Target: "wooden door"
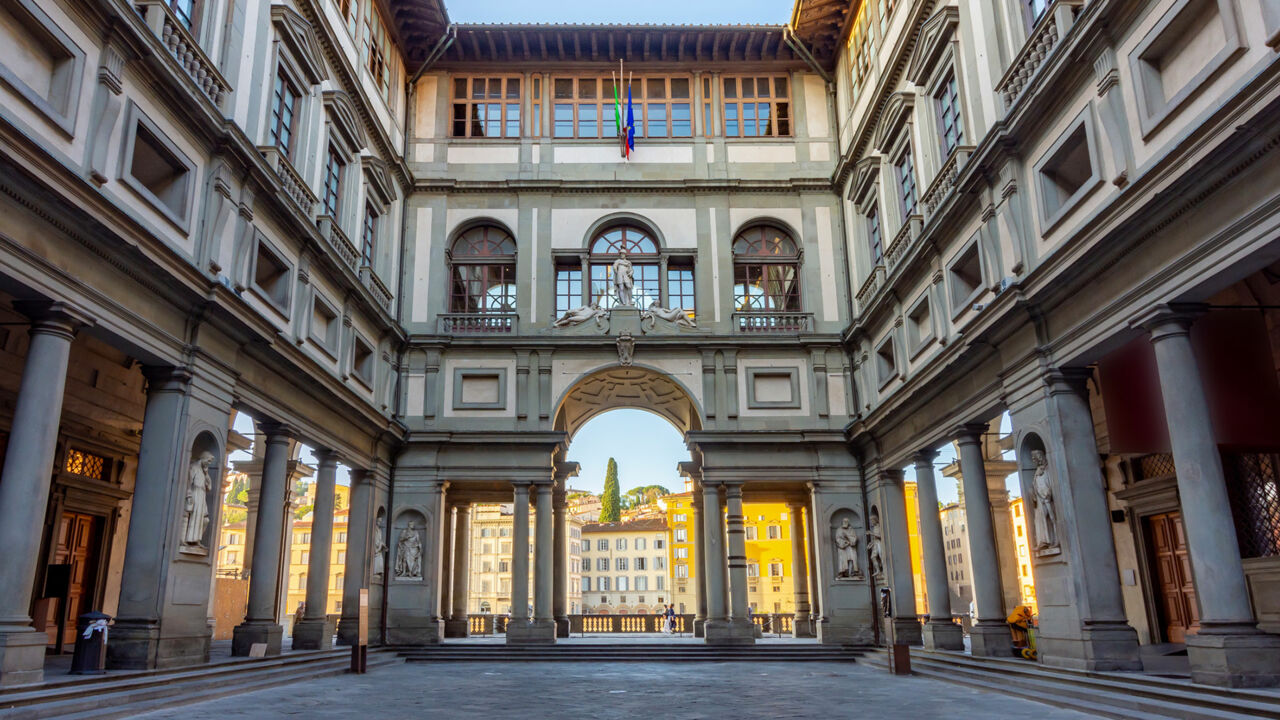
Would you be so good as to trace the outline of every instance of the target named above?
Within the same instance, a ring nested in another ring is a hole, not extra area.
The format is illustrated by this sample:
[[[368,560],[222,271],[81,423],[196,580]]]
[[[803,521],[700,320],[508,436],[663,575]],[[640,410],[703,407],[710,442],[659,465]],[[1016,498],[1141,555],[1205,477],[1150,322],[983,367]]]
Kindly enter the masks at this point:
[[[80,614],[100,608],[94,607],[98,573],[98,562],[102,539],[103,519],[96,516],[65,511],[60,518],[55,537],[56,545],[53,564],[70,564],[70,578],[69,591],[65,615],[66,622],[61,628],[65,650],[71,648],[75,643],[76,620]],[[50,645],[55,645],[60,624],[58,603],[49,603],[46,627]]]
[[[1183,525],[1180,513],[1175,512],[1152,516],[1146,519],[1147,534],[1155,572],[1154,585],[1165,642],[1184,643],[1187,635],[1199,630],[1199,608],[1192,576]]]

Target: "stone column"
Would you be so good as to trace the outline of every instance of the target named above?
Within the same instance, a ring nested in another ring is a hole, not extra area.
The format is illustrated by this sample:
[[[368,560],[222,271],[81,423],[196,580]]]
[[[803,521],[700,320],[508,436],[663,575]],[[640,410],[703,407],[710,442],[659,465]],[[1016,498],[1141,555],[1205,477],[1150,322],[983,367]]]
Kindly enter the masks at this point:
[[[549,644],[555,642],[555,626],[551,607],[552,585],[552,568],[551,485],[516,483],[515,488],[512,573],[512,614],[507,630],[507,642],[511,644]],[[535,595],[534,609],[537,614],[536,618],[529,619],[528,579],[529,575],[529,492],[534,494],[537,510],[534,575]]]
[[[62,303],[18,303],[14,305],[32,318],[29,347],[22,375],[0,485],[0,548],[4,548],[5,560],[0,566],[0,686],[42,682],[47,635],[32,628],[29,606],[35,582],[63,400],[70,347],[76,333],[86,320]]]
[[[556,628],[556,637],[569,637],[568,596],[568,581],[567,512],[565,492],[562,485],[558,484],[552,494],[553,514],[553,556],[552,611]]]
[[[718,487],[707,483],[702,483],[704,532],[701,546],[704,550],[704,574],[706,589],[706,602],[705,625],[709,630],[712,625],[725,623],[725,593],[724,578],[719,569],[724,554],[722,517],[720,507]]]
[[[992,514],[987,495],[987,485],[982,447],[982,434],[987,428],[987,424],[977,423],[962,426],[955,431],[959,447],[960,463],[965,499],[965,517],[968,530],[974,599],[977,616],[970,633],[972,655],[1008,657],[1011,635],[1006,620],[999,569],[999,559],[995,543]]]
[[[232,651],[233,656],[249,656],[253,644],[264,643],[268,655],[278,655],[281,651],[283,628],[276,620],[276,611],[279,575],[282,564],[282,549],[285,527],[284,517],[288,491],[287,482],[291,436],[287,426],[272,422],[259,423],[259,430],[264,440],[265,449],[253,554],[253,569],[250,579],[246,620],[234,629]]]
[[[470,525],[470,503],[461,503],[455,507],[454,524],[452,572],[452,593],[449,616],[445,625],[445,638],[464,638],[469,636],[469,623],[467,607],[469,589],[470,559],[469,542],[471,530]]]
[[[443,632],[447,638],[448,621],[452,616],[452,582],[455,557],[453,551],[453,545],[455,538],[455,521],[457,513],[457,508],[451,501],[447,501],[445,505],[442,519],[441,548],[441,555],[439,575],[439,615],[442,619]]]
[[[342,612],[338,627],[338,645],[352,645],[357,641],[359,626],[359,590],[369,587],[368,567],[371,544],[370,540],[373,485],[371,474],[367,470],[351,469],[350,474],[351,491],[348,518],[348,530],[344,579]]]
[[[809,589],[810,616],[812,625],[816,634],[816,626],[821,615],[820,596],[818,584],[819,572],[815,545],[816,527],[810,498],[809,503],[805,509],[805,515],[807,555],[809,559],[808,575]]]
[[[917,484],[918,512],[929,617],[922,630],[922,643],[927,650],[963,650],[963,630],[953,620],[946,563],[946,551],[939,511],[938,497],[933,462],[938,454],[932,450],[924,450],[913,456]]]
[[[745,535],[743,521],[742,485],[740,481],[729,481],[724,483],[726,489],[728,562],[730,607],[728,620],[718,624],[707,623],[706,638],[708,643],[741,645],[754,643],[754,626],[748,616],[748,601],[746,567]]]
[[[1183,522],[1200,611],[1200,630],[1186,639],[1193,682],[1242,688],[1280,685],[1280,637],[1259,632],[1253,615],[1219,451],[1215,441],[1209,407],[1189,335],[1192,316],[1170,311],[1159,313],[1146,324],[1154,350],[1176,473]]]
[[[538,484],[536,503],[536,538],[534,548],[535,621],[540,625],[545,624],[554,625],[554,614],[552,603],[554,592],[554,559],[555,553],[552,493],[553,489],[551,484]]]
[[[892,608],[891,629],[892,642],[896,644],[921,645],[921,630],[915,606],[914,579],[911,563],[911,553],[905,501],[904,475],[901,469],[882,469],[881,491],[883,518],[888,548],[888,585],[892,588],[891,599]]]
[[[694,637],[705,637],[704,627],[708,612],[707,591],[707,566],[706,562],[707,548],[705,540],[706,534],[704,519],[703,500],[696,491],[693,495],[692,511],[695,540],[695,555],[691,572],[695,595],[695,602]]]
[[[339,457],[334,451],[318,448],[315,452],[318,465],[316,480],[316,495],[312,513],[311,538],[304,612],[303,619],[296,624],[293,633],[293,649],[310,649],[327,650],[333,648],[333,637],[336,630],[336,622],[329,619],[327,612],[335,501],[336,469]]]
[[[511,639],[510,631],[513,626],[523,626],[529,618],[528,580],[529,570],[529,545],[530,483],[516,483],[514,487],[512,557],[511,617],[508,626],[508,640]]]
[[[803,514],[804,501],[788,501],[787,505],[791,524],[792,568],[795,605],[793,623],[793,636],[797,638],[816,637],[812,623],[809,596],[809,575],[806,557],[806,549]]]

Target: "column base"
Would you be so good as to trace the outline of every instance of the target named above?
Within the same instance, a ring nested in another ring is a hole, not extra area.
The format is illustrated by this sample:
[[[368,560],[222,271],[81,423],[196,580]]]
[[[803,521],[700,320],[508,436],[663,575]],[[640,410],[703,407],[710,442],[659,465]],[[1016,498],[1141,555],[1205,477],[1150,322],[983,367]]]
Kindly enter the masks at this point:
[[[816,622],[816,633],[819,644],[826,645],[850,645],[871,646],[876,644],[875,617],[867,613],[861,613],[861,622],[855,617],[833,619],[829,617],[819,618]]]
[[[889,628],[888,636],[893,644],[903,644],[911,646],[922,646],[922,634],[920,621],[915,618],[894,618],[888,622]]]
[[[954,622],[926,622],[922,629],[922,645],[927,650],[941,650],[960,651],[964,650],[963,629]]]
[[[156,669],[160,633],[158,623],[146,621],[117,620],[111,627],[109,641],[107,645],[106,667],[113,670],[122,669],[135,670]]]
[[[398,620],[394,619],[389,620],[386,632],[387,644],[392,645],[418,646],[433,645],[441,643],[444,637],[444,623],[441,619],[411,618],[401,616]]]
[[[555,619],[556,629],[556,638],[567,638],[571,636],[570,627],[570,619],[566,616],[562,616]]]
[[[1092,671],[1139,671],[1144,668],[1139,654],[1139,644],[1136,631],[1125,623],[1088,624],[1083,627],[1079,638],[1053,638],[1041,636],[1037,639],[1037,658],[1045,665]]]
[[[0,631],[0,687],[8,687],[42,682],[46,646],[48,642],[48,636],[31,628],[11,631]]]
[[[756,637],[756,628],[753,622],[744,619],[712,620],[707,620],[704,625],[704,632],[705,642],[710,645],[753,645]]]
[[[455,638],[465,638],[469,637],[470,621],[468,617],[464,616],[460,618],[450,618],[444,621],[444,638],[448,639]]]
[[[539,620],[535,619],[525,624],[509,623],[506,632],[506,644],[554,644],[556,640],[556,624],[554,620],[546,619]]]
[[[260,621],[247,621],[233,628],[232,655],[238,657],[246,657],[250,655],[252,646],[259,643],[266,643],[266,656],[273,656],[280,655],[282,651],[283,628],[280,624]]]
[[[970,630],[970,640],[971,654],[975,657],[1012,657],[1012,634],[1007,624],[996,620],[978,620]]]
[[[359,621],[358,617],[349,617],[345,615],[339,619],[337,626],[337,637],[336,644],[339,646],[350,646],[356,644],[358,639],[359,625]]]
[[[812,638],[816,637],[816,632],[811,617],[808,613],[798,614],[793,617],[793,629],[792,636],[795,638]]]
[[[1255,631],[1251,633],[1233,634],[1220,634],[1202,633],[1186,637],[1186,644],[1193,682],[1209,685],[1238,688],[1274,687],[1280,685],[1280,636]]]
[[[694,638],[705,638],[705,619],[695,618],[693,621],[693,625],[692,629]]]
[[[333,639],[336,629],[337,621],[326,619],[303,619],[293,627],[293,650],[329,650],[333,648]]]

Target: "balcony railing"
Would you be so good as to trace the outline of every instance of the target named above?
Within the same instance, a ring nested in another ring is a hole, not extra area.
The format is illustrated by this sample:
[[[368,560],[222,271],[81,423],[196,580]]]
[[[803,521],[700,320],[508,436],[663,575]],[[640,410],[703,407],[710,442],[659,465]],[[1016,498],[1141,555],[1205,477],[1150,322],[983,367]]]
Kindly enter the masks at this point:
[[[811,332],[813,328],[813,313],[768,311],[733,313],[732,318],[734,326],[739,332],[757,334]]]
[[[763,635],[774,635],[780,637],[793,634],[794,614],[754,614],[752,618],[753,622]]]
[[[450,313],[438,315],[438,329],[440,334],[450,335],[501,334],[508,334],[514,332],[518,317],[515,313]]]
[[[286,156],[282,153],[277,146],[259,146],[259,151],[275,172],[284,192],[308,218],[312,217],[318,200],[314,194]]]
[[[137,0],[134,6],[144,21],[178,63],[185,73],[189,75],[200,90],[220,109],[224,100],[230,91],[230,85],[220,74],[213,63],[202,50],[195,39],[175,15],[167,3],[162,0]]]
[[[571,635],[612,634],[657,634],[662,632],[664,617],[658,614],[614,614],[610,615],[576,614],[568,616]],[[789,636],[793,631],[794,616],[789,613],[754,614],[751,619],[762,635]],[[509,622],[509,616],[489,614],[468,614],[469,632],[471,636],[485,636],[505,633]],[[680,614],[675,616],[674,632],[685,636],[693,632],[694,614]]]
[[[939,171],[921,199],[925,217],[932,217],[937,210],[955,187],[961,171],[974,151],[974,146],[959,146],[954,149],[949,158]]]
[[[361,281],[370,292],[381,307],[390,313],[392,300],[392,295],[390,291],[378,276],[371,266],[367,265],[362,265],[359,271]]]
[[[354,271],[358,271],[359,267],[358,263],[359,257],[356,249],[334,218],[328,215],[323,215],[316,218],[317,227],[330,246],[346,265]]]
[[[1025,45],[996,87],[996,92],[1003,100],[1006,111],[1014,105],[1044,62],[1051,54],[1074,21],[1076,15],[1086,0],[1056,0],[1033,30]]]
[[[878,291],[883,285],[885,278],[885,268],[883,264],[875,266],[875,267],[862,286],[857,293],[856,298],[859,313],[864,313],[869,307],[871,301],[875,296]]]
[[[920,236],[923,226],[923,217],[919,215],[912,215],[907,217],[905,221],[886,249],[885,256],[886,269],[891,269],[897,265],[911,246],[914,240]]]

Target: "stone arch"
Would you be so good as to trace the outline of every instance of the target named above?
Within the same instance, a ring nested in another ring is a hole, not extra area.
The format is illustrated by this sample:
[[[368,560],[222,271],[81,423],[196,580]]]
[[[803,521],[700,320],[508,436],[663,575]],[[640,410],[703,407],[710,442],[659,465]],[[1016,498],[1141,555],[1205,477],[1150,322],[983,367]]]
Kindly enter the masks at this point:
[[[657,369],[637,364],[627,367],[616,365],[595,370],[584,375],[566,390],[558,400],[554,417],[554,429],[565,432],[569,441],[587,421],[609,410],[621,408],[633,408],[651,412],[669,421],[683,434],[702,428],[702,410],[696,398],[681,381]]]
[[[798,228],[792,226],[792,224],[774,215],[760,214],[751,217],[734,228],[730,236],[731,240],[736,238],[743,232],[759,226],[771,226],[786,232],[796,244],[799,254],[803,255],[804,244],[802,238],[802,234]]]
[[[490,226],[498,228],[505,232],[518,242],[518,237],[516,233],[507,223],[492,216],[476,216],[462,221],[449,231],[445,248],[451,248],[454,242],[464,233],[474,228],[482,226]]]
[[[581,242],[581,247],[583,251],[589,252],[593,240],[601,233],[615,226],[628,225],[635,225],[648,232],[657,245],[659,251],[669,246],[664,235],[656,223],[639,214],[625,211],[620,211],[607,214],[593,222],[588,228]]]

